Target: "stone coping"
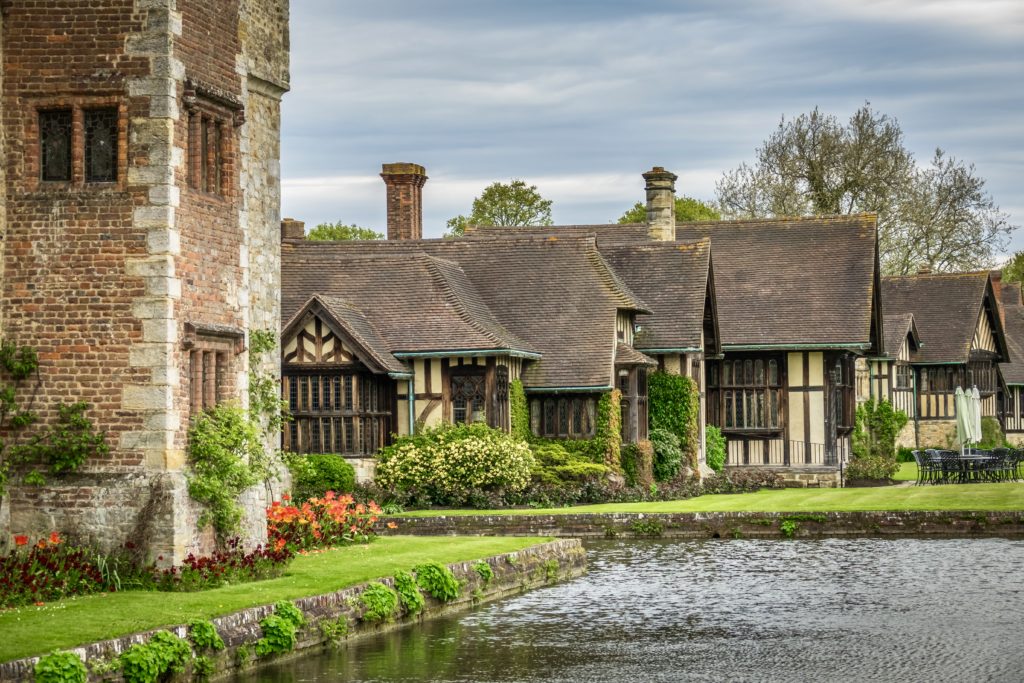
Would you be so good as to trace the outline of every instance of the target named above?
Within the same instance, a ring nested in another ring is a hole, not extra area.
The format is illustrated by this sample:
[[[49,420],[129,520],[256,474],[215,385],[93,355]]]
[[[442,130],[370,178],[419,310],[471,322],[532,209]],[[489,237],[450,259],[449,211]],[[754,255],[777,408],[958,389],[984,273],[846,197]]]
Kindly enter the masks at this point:
[[[581,538],[652,537],[697,539],[704,538],[761,538],[890,537],[967,536],[1024,537],[1024,510],[1008,511],[874,511],[812,512],[697,512],[675,513],[590,513],[491,515],[463,515],[396,518],[404,535],[548,536]]]
[[[227,647],[211,657],[215,678],[302,654],[306,651],[346,640],[391,630],[444,614],[455,612],[544,585],[579,576],[586,572],[586,554],[578,539],[561,539],[483,559],[447,564],[462,586],[459,597],[445,604],[424,593],[426,603],[422,612],[414,616],[403,615],[385,623],[365,621],[361,618],[365,609],[359,601],[360,596],[373,581],[326,594],[291,601],[304,613],[307,623],[298,633],[295,648],[290,652],[261,659],[255,657],[253,645],[263,635],[259,622],[273,611],[273,604],[249,608],[211,620]],[[111,661],[133,645],[146,642],[155,631],[166,630],[184,638],[187,634],[186,625],[175,625],[81,646],[72,650],[94,670],[96,665]],[[32,681],[34,668],[39,656],[0,663],[0,681]],[[90,681],[121,681],[120,672],[94,673],[89,676]],[[493,577],[486,581],[475,568],[481,561],[490,566]],[[187,671],[172,680],[193,680],[192,671]],[[393,577],[385,577],[378,580],[393,588]],[[344,624],[344,635],[339,634],[338,623]]]

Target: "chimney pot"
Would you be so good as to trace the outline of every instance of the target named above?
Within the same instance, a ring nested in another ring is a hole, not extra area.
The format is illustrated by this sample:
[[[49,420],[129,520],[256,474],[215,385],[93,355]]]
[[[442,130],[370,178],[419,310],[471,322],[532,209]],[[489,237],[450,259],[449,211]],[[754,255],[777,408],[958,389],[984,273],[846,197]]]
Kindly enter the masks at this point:
[[[648,234],[653,239],[661,241],[671,241],[675,239],[675,183],[677,176],[661,167],[655,167],[643,174],[646,184]]]
[[[296,239],[300,240],[305,238],[304,222],[291,218],[284,218],[281,222],[281,239]]]
[[[406,162],[382,164],[381,176],[387,188],[387,240],[406,240],[422,238],[422,189],[428,178],[424,166]]]

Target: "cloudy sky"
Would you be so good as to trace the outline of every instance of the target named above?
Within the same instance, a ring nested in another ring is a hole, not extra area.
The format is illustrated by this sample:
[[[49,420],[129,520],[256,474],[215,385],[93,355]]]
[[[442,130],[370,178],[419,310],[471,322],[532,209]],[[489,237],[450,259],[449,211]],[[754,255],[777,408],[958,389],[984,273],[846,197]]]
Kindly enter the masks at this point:
[[[957,158],[974,163],[993,197],[1016,225],[1024,225],[1024,0],[647,0],[642,3],[607,0],[292,0],[292,91],[285,97],[282,163],[285,215],[315,223],[339,220],[384,230],[384,186],[378,175],[383,162],[407,161],[424,165],[430,177],[424,193],[424,236],[440,236],[449,217],[468,212],[473,198],[490,182],[523,178],[552,200],[557,223],[611,222],[643,196],[642,172],[658,164],[679,174],[678,192],[711,200],[720,174],[748,159],[784,115],[793,116],[817,107],[844,119],[865,102],[900,121],[908,146],[923,164],[938,145]],[[1015,234],[1013,247],[1024,248],[1024,227]]]

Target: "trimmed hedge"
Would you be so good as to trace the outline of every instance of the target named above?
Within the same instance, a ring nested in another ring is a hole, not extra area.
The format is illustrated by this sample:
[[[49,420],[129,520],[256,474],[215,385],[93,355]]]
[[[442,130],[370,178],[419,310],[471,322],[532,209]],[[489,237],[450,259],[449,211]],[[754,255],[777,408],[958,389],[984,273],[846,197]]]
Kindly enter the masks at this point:
[[[285,456],[292,478],[292,497],[298,503],[309,499],[322,497],[328,490],[337,493],[351,493],[355,486],[355,469],[339,454],[313,454],[305,455],[290,453]]]

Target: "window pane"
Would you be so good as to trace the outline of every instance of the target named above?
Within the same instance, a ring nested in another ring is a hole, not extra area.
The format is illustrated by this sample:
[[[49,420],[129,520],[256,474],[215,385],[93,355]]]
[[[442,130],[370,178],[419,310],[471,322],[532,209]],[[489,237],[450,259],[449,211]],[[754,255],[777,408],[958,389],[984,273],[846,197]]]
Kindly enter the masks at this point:
[[[756,416],[756,426],[760,428],[766,427],[767,425],[765,417],[765,391],[760,390],[756,392],[757,407]]]
[[[531,429],[534,434],[540,436],[544,434],[541,428],[541,402],[538,398],[531,401]]]
[[[39,111],[41,179],[45,181],[71,181],[71,165],[72,115],[71,110]]]
[[[770,426],[773,428],[778,428],[780,423],[779,418],[779,392],[775,390],[770,391],[771,415],[770,414],[771,420]]]
[[[722,364],[723,373],[722,386],[730,386],[733,384],[732,375],[732,363],[726,362]]]
[[[734,411],[733,400],[733,391],[725,391],[725,427],[734,427],[734,422],[733,415]]]
[[[759,385],[764,384],[765,380],[764,373],[764,365],[762,359],[757,359],[754,364],[754,383]]]
[[[559,423],[559,430],[558,432],[560,436],[567,436],[569,431],[568,416],[569,402],[565,399],[560,399],[558,403]]]
[[[344,407],[351,410],[353,406],[353,377],[347,374],[344,378]]]
[[[84,148],[86,182],[112,182],[117,180],[117,160],[118,114],[117,109],[101,109],[84,111]]]
[[[584,434],[587,436],[592,436],[594,432],[596,405],[595,401],[588,399],[585,402],[585,425]]]
[[[583,433],[583,402],[580,398],[572,401],[572,434],[577,436]]]
[[[749,359],[744,362],[744,380],[745,384],[749,385],[753,384],[754,380],[753,375],[753,362]]]
[[[769,369],[768,384],[772,386],[777,386],[779,383],[778,369],[778,365],[776,360],[770,360],[768,366]]]
[[[749,427],[753,426],[755,421],[754,418],[755,412],[753,392],[749,390],[745,392],[745,413],[746,419],[743,426]]]
[[[549,398],[545,401],[544,406],[545,415],[544,418],[544,436],[557,436],[556,413],[555,401]]]
[[[320,396],[320,376],[314,376],[310,378],[311,388],[311,410],[319,410],[321,405]]]

